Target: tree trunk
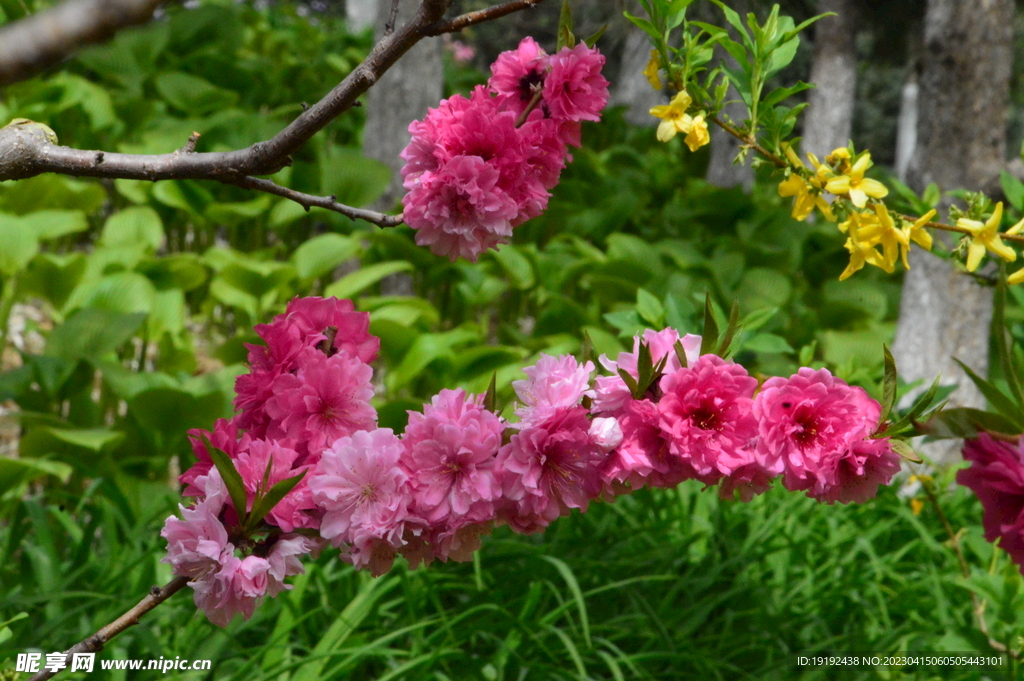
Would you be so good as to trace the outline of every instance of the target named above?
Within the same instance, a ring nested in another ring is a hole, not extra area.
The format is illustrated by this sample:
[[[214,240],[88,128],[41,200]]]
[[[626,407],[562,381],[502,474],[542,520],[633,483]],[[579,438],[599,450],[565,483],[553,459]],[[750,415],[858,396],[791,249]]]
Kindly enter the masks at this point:
[[[651,108],[667,101],[663,93],[653,89],[643,72],[649,61],[652,47],[647,34],[629,23],[624,45],[618,75],[611,88],[610,105],[628,107],[624,117],[630,124],[642,126],[653,126],[659,121],[648,112]]]
[[[988,191],[998,187],[998,176],[1005,163],[1005,142],[1012,57],[1014,0],[929,0],[925,16],[923,66],[920,80],[917,146],[908,170],[908,182],[917,192],[933,181],[944,191],[960,188]],[[984,377],[987,373],[992,301],[992,290],[978,286],[968,277],[957,273],[947,262],[918,250],[911,257],[911,269],[905,277],[898,326],[893,352],[902,376],[909,381],[920,379],[930,382],[940,372],[944,383],[956,383],[960,387],[952,396],[951,405],[984,407],[984,398],[952,360],[958,358]],[[959,443],[948,443],[929,452],[943,463],[956,459]]]
[[[379,160],[391,168],[392,176],[387,190],[376,207],[388,211],[400,200],[403,193],[400,171],[404,163],[398,156],[411,139],[407,126],[414,120],[422,119],[429,107],[436,107],[443,96],[442,42],[440,38],[427,38],[419,42],[383,76],[367,95],[367,116],[363,140],[363,149],[366,156]],[[391,0],[379,0],[377,10],[377,37],[382,36],[392,5]],[[397,26],[413,16],[420,2],[401,2]]]
[[[362,31],[375,23],[376,21],[378,7],[378,0],[346,0],[345,9],[349,30],[357,33]]]
[[[817,13],[835,12],[837,16],[825,17],[814,24],[814,48],[810,78],[816,87],[809,91],[809,103],[803,129],[802,151],[814,153],[820,158],[837,148],[847,146],[850,137],[856,89],[857,56],[856,52],[857,14],[857,0],[818,0]]]

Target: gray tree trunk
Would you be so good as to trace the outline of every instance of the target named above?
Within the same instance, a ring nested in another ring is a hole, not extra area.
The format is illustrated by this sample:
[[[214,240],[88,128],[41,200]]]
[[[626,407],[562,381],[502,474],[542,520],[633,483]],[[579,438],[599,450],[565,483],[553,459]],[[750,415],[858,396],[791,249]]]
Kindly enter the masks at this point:
[[[857,56],[856,52],[857,14],[857,0],[818,0],[817,13],[835,12],[837,16],[825,17],[814,24],[814,47],[810,80],[816,87],[809,91],[808,106],[803,131],[802,151],[814,153],[820,158],[837,148],[846,146],[850,138],[856,89]]]
[[[643,72],[650,59],[651,44],[647,34],[629,23],[625,40],[617,79],[611,86],[610,105],[628,107],[624,117],[630,124],[642,126],[653,126],[659,121],[648,113],[652,107],[665,103],[667,99],[663,93],[653,89]]]
[[[360,32],[372,25],[376,23],[378,4],[378,0],[346,0],[345,9],[349,29],[353,32]]]
[[[400,171],[404,163],[398,156],[411,139],[407,126],[414,120],[422,119],[429,107],[436,107],[443,96],[442,42],[440,38],[427,38],[419,42],[392,67],[368,93],[363,145],[365,155],[383,162],[393,170],[388,188],[378,204],[379,209],[389,210],[401,199],[403,192]],[[392,3],[388,0],[379,0],[377,8],[377,36],[381,36],[389,16]],[[414,15],[420,3],[408,1],[401,3],[397,26]]]
[[[998,188],[998,175],[1005,162],[1005,140],[1012,59],[1014,0],[929,0],[925,16],[923,66],[920,81],[919,101],[927,104],[919,109],[917,146],[908,170],[908,183],[918,192],[933,181],[944,191],[962,187],[973,190]],[[982,376],[987,374],[992,301],[992,290],[981,287],[942,260],[918,250],[911,257],[911,269],[905,276],[898,327],[893,352],[902,376],[907,380],[923,379],[930,382],[940,372],[944,382],[960,385],[950,403],[965,406],[984,406],[984,399],[951,358],[958,358]],[[956,459],[959,443],[947,443],[928,452],[944,463]]]

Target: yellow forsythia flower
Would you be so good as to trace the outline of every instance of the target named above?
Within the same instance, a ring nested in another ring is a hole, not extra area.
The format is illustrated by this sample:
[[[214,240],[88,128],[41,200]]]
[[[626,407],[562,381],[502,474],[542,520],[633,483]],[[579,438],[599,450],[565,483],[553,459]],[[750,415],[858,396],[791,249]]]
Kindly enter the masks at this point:
[[[850,261],[847,267],[839,278],[841,281],[846,279],[856,272],[863,268],[865,264],[869,264],[881,267],[882,256],[875,248],[874,246],[866,242],[856,241],[852,238],[848,238],[844,246],[850,253]]]
[[[907,255],[909,248],[909,237],[905,231],[896,227],[895,223],[884,204],[878,202],[874,207],[874,214],[867,212],[861,214],[859,227],[854,238],[872,245],[882,245],[882,256],[881,263],[877,265],[887,272],[892,273],[895,269],[895,261],[902,251],[904,266],[908,268]]]
[[[957,226],[966,230],[972,237],[968,252],[966,267],[968,271],[972,272],[976,270],[987,250],[1009,262],[1013,262],[1017,256],[1016,252],[1002,241],[998,232],[1003,212],[1003,203],[999,202],[988,220],[983,223],[979,221],[963,218],[958,219]]]
[[[872,165],[870,153],[864,153],[853,166],[848,174],[839,175],[829,180],[825,188],[830,192],[839,196],[848,196],[856,208],[864,208],[869,197],[880,199],[888,194],[888,189],[878,181],[864,177],[866,170]],[[832,153],[834,157],[839,150],[837,150]]]
[[[652,88],[658,91],[662,90],[663,86],[659,73],[660,61],[657,50],[651,50],[651,57],[642,74],[646,77]]]
[[[910,500],[910,503],[913,515],[918,516],[923,509],[924,505],[923,501],[915,497]]]
[[[709,143],[710,139],[708,128],[703,115],[698,115],[692,118],[691,128],[684,141],[692,152],[696,152],[701,147]]]
[[[651,108],[649,113],[662,120],[657,129],[657,140],[668,143],[678,132],[689,134],[693,124],[693,119],[685,113],[693,99],[683,90],[674,97],[668,105],[661,105]]]
[[[929,251],[931,250],[933,243],[933,239],[931,234],[925,227],[937,213],[936,209],[932,209],[912,223],[904,226],[908,239]]]

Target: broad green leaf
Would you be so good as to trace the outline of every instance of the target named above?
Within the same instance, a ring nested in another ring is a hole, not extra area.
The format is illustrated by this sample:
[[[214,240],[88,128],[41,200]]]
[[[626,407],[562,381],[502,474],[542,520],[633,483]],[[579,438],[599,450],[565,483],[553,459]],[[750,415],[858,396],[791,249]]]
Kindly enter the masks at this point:
[[[70,429],[48,428],[48,432],[54,437],[63,442],[95,452],[114,447],[124,439],[124,433],[103,428],[95,429]]]
[[[102,278],[91,287],[84,301],[84,306],[125,314],[138,313],[147,314],[151,311],[156,295],[155,289],[148,278],[135,272],[120,272]]]
[[[87,308],[81,310],[55,329],[50,335],[46,348],[47,355],[72,359],[82,358],[95,360],[115,350],[132,337],[144,321],[145,314],[122,314],[105,310]]]
[[[338,202],[355,207],[369,206],[382,196],[387,187],[391,177],[391,170],[379,161],[365,157],[356,149],[332,146],[327,156],[320,161],[322,194],[335,196]]]
[[[0,186],[0,211],[23,216],[38,212],[42,206],[49,210],[80,211],[87,215],[97,212],[108,199],[107,193],[100,184],[92,181],[81,181],[55,174],[46,174]]]
[[[332,233],[328,233],[313,238],[305,242],[296,249],[291,258],[300,279],[305,280],[313,280],[327,275],[342,263],[356,255],[360,249],[358,241],[354,238]]]
[[[74,252],[66,255],[59,255],[47,253],[41,253],[29,263],[28,267],[19,280],[19,291],[25,294],[40,296],[60,311],[82,279],[87,267],[87,258],[83,253]]]
[[[439,359],[452,359],[455,348],[480,339],[479,334],[468,328],[457,328],[446,332],[421,334],[415,340],[406,353],[398,367],[385,378],[390,390],[400,389],[418,377],[429,364]]]
[[[649,35],[655,42],[660,42],[663,38],[653,23],[646,19],[632,15],[628,12],[623,12],[624,17]]]
[[[922,427],[923,433],[939,438],[968,438],[977,437],[980,432],[993,432],[1008,435],[1015,435],[1020,430],[1014,424],[1000,415],[971,408],[953,408],[940,411],[932,416]]]
[[[52,476],[65,483],[72,473],[72,467],[64,463],[42,459],[24,457],[12,458],[4,456],[0,458],[0,496],[24,483],[30,482],[46,476]]]
[[[157,90],[166,101],[180,111],[195,116],[200,116],[235,106],[237,95],[231,91],[220,88],[199,77],[181,72],[165,72],[157,75],[154,81]]]
[[[163,223],[156,211],[147,206],[137,206],[124,209],[115,213],[108,218],[101,233],[100,243],[107,246],[117,246],[143,243],[152,251],[158,250],[163,244],[165,239]]]
[[[79,210],[43,210],[25,214],[20,218],[23,223],[34,231],[39,240],[44,241],[75,233],[79,233],[88,229],[88,223],[84,213]]]
[[[327,287],[324,292],[325,296],[343,299],[352,297],[378,282],[385,277],[398,272],[413,270],[412,264],[406,261],[390,261],[367,266],[341,278]]]
[[[748,339],[743,344],[743,348],[749,351],[777,354],[788,354],[796,352],[785,339],[777,335],[769,333],[759,333]]]
[[[39,251],[39,241],[35,232],[18,217],[4,214],[0,214],[0,275],[7,277],[13,276],[23,270]]]
[[[272,200],[270,196],[264,195],[246,202],[218,203],[212,203],[205,209],[205,216],[214,223],[231,226],[238,226],[261,216],[270,208]]]
[[[135,394],[128,403],[129,412],[143,428],[174,436],[183,435],[188,429],[208,426],[217,418],[225,416],[226,398],[221,392],[211,392],[201,395],[193,394],[182,387],[156,387]]]
[[[203,285],[207,280],[209,273],[198,255],[191,253],[175,253],[149,259],[137,265],[136,270],[147,277],[153,284],[158,291],[175,289],[185,292],[191,291]]]
[[[665,309],[660,300],[655,296],[643,288],[638,288],[637,295],[636,310],[640,317],[654,327],[659,329],[664,326],[665,320]]]
[[[490,253],[509,277],[509,282],[515,289],[526,290],[533,287],[536,282],[533,265],[521,250],[508,243],[497,250]]]

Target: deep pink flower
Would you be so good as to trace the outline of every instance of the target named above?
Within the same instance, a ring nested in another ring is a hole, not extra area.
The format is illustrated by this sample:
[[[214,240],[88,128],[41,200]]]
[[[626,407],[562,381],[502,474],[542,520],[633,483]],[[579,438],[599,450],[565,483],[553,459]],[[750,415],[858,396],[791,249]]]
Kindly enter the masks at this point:
[[[499,517],[520,533],[538,532],[561,515],[567,515],[572,507],[586,511],[589,500],[601,494],[600,468],[607,456],[594,442],[589,433],[590,422],[583,407],[572,407],[561,411],[542,423],[525,429],[512,436],[511,442],[499,452],[497,465],[501,473],[504,495],[507,502],[499,511]]]
[[[645,486],[669,488],[675,487],[685,480],[699,477],[697,473],[687,460],[672,451],[671,436],[660,427],[661,415],[656,404],[649,400],[634,400],[630,398],[618,412],[616,417],[622,433],[622,441],[602,465],[601,472],[606,496],[625,493]]]
[[[390,429],[378,429],[371,431],[359,431],[339,439],[322,456],[309,482],[315,502],[324,513],[320,528],[321,536],[332,541],[335,546],[346,546],[349,552],[347,557],[358,568],[370,567],[375,573],[394,558],[394,550],[401,546],[404,526],[412,499],[407,476],[400,465],[404,447]]]
[[[549,58],[537,42],[531,36],[522,39],[517,49],[500,53],[491,67],[492,75],[488,82],[488,87],[497,94],[500,101],[517,114],[523,111],[533,97],[535,92],[543,88],[545,78],[549,68]]]
[[[752,398],[758,382],[741,366],[710,354],[700,357],[695,363],[663,376],[660,385],[663,395],[658,405],[661,427],[670,438],[672,454],[686,461],[702,476],[729,475],[740,467],[754,462],[754,448],[750,446],[759,433],[757,423],[752,414]]]
[[[963,458],[971,462],[971,466],[957,472],[957,483],[970,488],[981,502],[983,509],[983,523],[986,539],[991,542],[1000,541],[1000,547],[1008,553],[1024,574],[1024,455],[1021,444],[1014,445],[992,438],[988,433],[982,433],[976,438],[964,441]]]
[[[512,223],[519,211],[518,205],[498,184],[501,178],[499,170],[476,155],[454,158],[436,173],[430,172],[420,175],[403,199],[405,222],[416,231],[416,244],[429,246],[432,252],[454,261],[460,256],[474,263],[482,252],[506,242],[512,235]]]
[[[409,422],[403,438],[406,451],[403,463],[413,488],[415,513],[431,523],[446,524],[450,515],[461,516],[468,514],[473,505],[483,501],[485,508],[493,508],[492,502],[502,491],[495,475],[494,463],[501,441],[504,427],[500,418],[482,407],[483,396],[470,396],[460,389],[441,391],[421,413],[409,411]]]
[[[371,363],[376,359],[381,341],[369,332],[370,315],[366,312],[355,311],[353,302],[347,299],[308,297],[296,297],[288,304],[283,320],[290,326],[296,328],[303,338],[307,346],[320,344],[331,336],[330,354],[345,352],[367,364]],[[258,325],[256,329],[258,333],[263,325]]]
[[[759,423],[760,445],[764,467],[773,473],[784,472],[783,485],[792,491],[807,490],[807,495],[827,503],[863,501],[874,496],[879,484],[886,484],[899,469],[899,456],[893,452],[886,439],[870,439],[877,429],[881,406],[861,388],[850,386],[824,369],[816,370],[804,367],[790,378],[775,377],[766,381],[754,401],[754,414]]]
[[[573,48],[564,47],[550,59],[551,70],[544,82],[544,99],[552,118],[559,122],[597,121],[609,98],[608,81],[600,74],[606,58],[595,48],[591,48],[581,42]]]
[[[561,409],[577,406],[589,387],[590,376],[594,369],[593,363],[589,361],[582,365],[571,355],[554,356],[543,353],[536,364],[522,370],[529,377],[524,380],[513,381],[512,385],[523,405],[515,411],[521,419],[517,427],[522,428],[546,419]]]
[[[309,350],[300,357],[298,371],[294,374],[285,374],[277,378],[272,386],[274,395],[266,404],[266,411],[271,420],[267,432],[268,438],[277,439],[287,437],[303,445],[314,460],[318,453],[339,438],[355,431],[374,428],[377,413],[369,403],[374,394],[371,383],[372,369],[357,358],[343,352],[329,357],[316,350]]]

